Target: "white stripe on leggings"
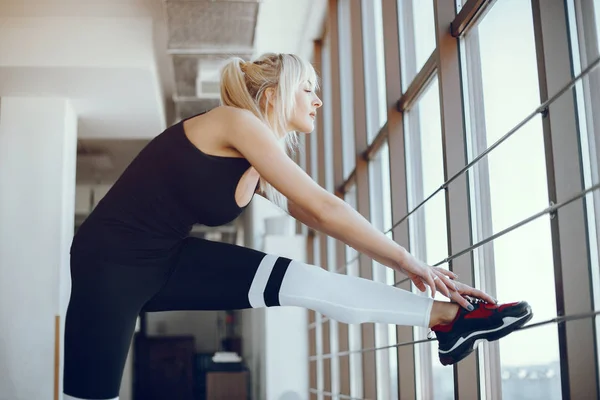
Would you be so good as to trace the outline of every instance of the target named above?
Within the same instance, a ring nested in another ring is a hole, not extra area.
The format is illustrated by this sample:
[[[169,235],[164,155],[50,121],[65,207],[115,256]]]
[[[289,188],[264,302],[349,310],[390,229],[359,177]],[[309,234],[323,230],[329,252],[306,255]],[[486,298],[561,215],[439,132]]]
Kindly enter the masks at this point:
[[[250,304],[253,308],[259,308],[266,307],[264,297],[264,293],[274,265],[279,257],[268,253],[262,260],[257,270],[249,291],[248,296]]]

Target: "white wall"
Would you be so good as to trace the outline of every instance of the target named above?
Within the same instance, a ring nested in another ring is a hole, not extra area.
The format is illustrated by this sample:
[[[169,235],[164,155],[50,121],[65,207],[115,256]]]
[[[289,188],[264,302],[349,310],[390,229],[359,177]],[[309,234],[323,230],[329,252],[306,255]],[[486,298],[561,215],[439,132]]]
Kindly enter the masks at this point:
[[[74,214],[77,119],[68,101],[63,99],[13,98],[3,97],[0,102],[0,352],[0,400],[52,399],[55,388],[55,339],[59,337],[61,349],[66,308],[70,292],[69,249],[73,232]],[[59,382],[59,392],[62,392],[62,357],[60,357]],[[55,317],[60,317],[60,332],[55,331]]]

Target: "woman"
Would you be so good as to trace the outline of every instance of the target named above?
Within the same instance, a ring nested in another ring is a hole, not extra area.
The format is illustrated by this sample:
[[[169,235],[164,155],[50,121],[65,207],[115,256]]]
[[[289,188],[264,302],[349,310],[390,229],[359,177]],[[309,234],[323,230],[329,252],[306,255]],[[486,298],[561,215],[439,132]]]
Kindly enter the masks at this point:
[[[488,295],[457,281],[454,273],[425,265],[375,228],[342,200],[321,188],[286,155],[286,148],[295,146],[295,132],[311,133],[321,100],[315,94],[317,79],[313,66],[292,54],[267,54],[252,62],[233,59],[222,69],[221,92],[223,106],[175,124],[153,139],[138,155],[76,233],[71,250],[72,291],[66,320],[64,390],[68,399],[117,399],[124,364],[138,314],[143,311],[242,309],[256,307],[289,306],[308,307],[343,323],[384,323],[432,328],[438,338],[441,363],[454,364],[473,351],[477,339],[496,340],[523,325],[533,315],[526,302],[499,305]],[[255,193],[265,196],[301,222],[342,241],[384,265],[405,273],[422,292],[428,287],[449,297],[452,302],[443,302],[372,281],[328,272],[318,267],[239,246],[187,237],[194,223],[215,226],[227,223],[239,216]]]

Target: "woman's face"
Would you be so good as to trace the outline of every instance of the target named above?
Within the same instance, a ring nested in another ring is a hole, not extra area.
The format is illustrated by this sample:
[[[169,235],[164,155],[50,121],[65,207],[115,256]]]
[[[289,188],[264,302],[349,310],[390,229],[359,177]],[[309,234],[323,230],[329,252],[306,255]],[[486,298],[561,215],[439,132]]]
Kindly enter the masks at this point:
[[[295,131],[301,133],[311,133],[315,127],[316,110],[322,106],[322,101],[316,94],[312,83],[307,81],[298,88],[295,95],[295,107],[291,118],[288,124],[288,131]]]

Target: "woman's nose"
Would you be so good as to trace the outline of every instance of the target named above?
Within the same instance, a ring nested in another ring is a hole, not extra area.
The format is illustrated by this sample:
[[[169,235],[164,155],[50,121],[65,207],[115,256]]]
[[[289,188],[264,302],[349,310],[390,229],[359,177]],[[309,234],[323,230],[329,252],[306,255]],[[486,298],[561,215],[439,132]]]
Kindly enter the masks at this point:
[[[323,104],[320,98],[318,97],[316,97],[316,99],[313,104],[318,108],[320,108],[322,105]]]

